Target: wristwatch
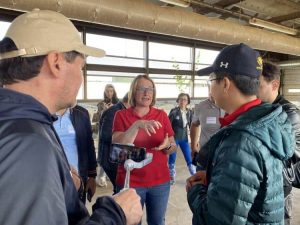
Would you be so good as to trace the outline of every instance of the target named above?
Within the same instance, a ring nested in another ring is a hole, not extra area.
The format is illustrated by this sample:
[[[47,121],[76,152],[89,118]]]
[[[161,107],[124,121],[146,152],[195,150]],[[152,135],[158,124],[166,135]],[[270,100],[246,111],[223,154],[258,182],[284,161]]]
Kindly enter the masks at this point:
[[[171,149],[173,145],[171,142],[170,145],[166,148],[165,149],[166,151],[167,149],[167,151]]]

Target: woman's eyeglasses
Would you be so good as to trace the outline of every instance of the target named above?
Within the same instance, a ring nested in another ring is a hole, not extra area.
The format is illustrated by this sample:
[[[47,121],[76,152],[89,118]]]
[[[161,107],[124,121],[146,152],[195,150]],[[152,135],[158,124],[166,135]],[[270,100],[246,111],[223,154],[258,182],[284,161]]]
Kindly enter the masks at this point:
[[[155,89],[151,87],[145,88],[147,87],[140,87],[136,88],[136,91],[140,92],[144,92],[142,93],[146,92],[153,93]]]

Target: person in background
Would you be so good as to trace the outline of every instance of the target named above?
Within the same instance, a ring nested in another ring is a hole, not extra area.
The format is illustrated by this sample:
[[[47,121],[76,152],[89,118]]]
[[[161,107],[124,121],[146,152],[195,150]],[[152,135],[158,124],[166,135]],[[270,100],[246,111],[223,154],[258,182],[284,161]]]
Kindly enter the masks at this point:
[[[83,80],[82,70],[85,65],[85,57],[89,55],[96,57],[103,57],[106,53],[102,50],[84,45],[78,31],[69,19],[59,13],[53,11],[37,9],[19,16],[12,22],[0,44],[0,78],[5,88],[0,88],[0,191],[0,224],[11,225],[29,225],[33,224],[54,225],[104,225],[108,224],[119,225],[135,225],[140,221],[143,213],[139,197],[134,189],[127,190],[112,197],[104,196],[96,199],[91,217],[80,199],[71,176],[71,169],[57,135],[52,124],[55,119],[54,114],[59,111],[76,105],[76,97]]]
[[[235,224],[283,224],[284,212],[284,197],[283,190],[282,161],[288,159],[293,155],[295,142],[292,127],[285,112],[281,106],[263,103],[257,97],[259,86],[259,80],[263,67],[263,63],[259,53],[243,43],[224,47],[211,66],[198,71],[198,76],[209,74],[210,90],[217,106],[225,110],[226,116],[220,119],[222,128],[208,140],[209,156],[207,170],[198,172],[187,180],[188,202],[194,217],[194,224],[224,225]]]
[[[195,105],[194,112],[192,120],[190,135],[191,142],[192,156],[193,160],[197,166],[197,170],[201,170],[205,168],[196,162],[198,152],[202,150],[200,149],[206,144],[213,134],[215,134],[220,128],[220,124],[219,119],[225,115],[224,111],[217,106],[216,106],[213,98],[209,92],[209,96],[210,97]],[[209,81],[208,83],[208,90],[210,87]]]
[[[63,109],[56,113],[58,119],[53,123],[55,129],[63,146],[65,152],[69,163],[76,171],[80,176],[83,182],[82,190],[80,190],[80,197],[84,204],[86,201],[86,193],[88,193],[88,200],[90,201],[96,190],[96,185],[95,181],[97,164],[96,159],[94,143],[92,135],[92,130],[88,111],[84,108],[78,105],[73,108]]]
[[[146,205],[147,219],[148,225],[165,225],[165,216],[170,190],[170,176],[168,166],[168,156],[176,150],[176,144],[174,139],[174,135],[169,118],[165,112],[154,107],[156,100],[156,89],[153,80],[146,75],[138,75],[131,83],[129,94],[129,100],[130,108],[116,112],[113,125],[113,130],[112,143],[133,144],[138,147],[145,147],[147,152],[153,154],[153,159],[151,163],[140,169],[135,169],[131,171],[130,178],[130,187],[134,187],[141,198],[142,206]],[[118,191],[124,187],[125,173],[124,165],[119,165],[116,182]]]
[[[285,208],[285,225],[291,225],[292,207],[292,184],[295,179],[295,175],[293,169],[293,165],[299,161],[300,153],[300,112],[298,108],[293,104],[287,100],[281,95],[279,93],[281,72],[278,66],[270,62],[263,62],[263,69],[262,74],[260,77],[260,84],[258,96],[261,100],[273,104],[280,104],[285,112],[287,113],[289,119],[292,124],[295,135],[296,142],[295,151],[293,157],[283,162],[284,169],[283,172],[284,186]]]
[[[100,119],[99,124],[100,129],[99,132],[99,137],[98,158],[98,162],[101,167],[103,169],[110,180],[113,186],[113,192],[115,195],[116,191],[116,186],[115,182],[117,174],[117,164],[111,163],[109,157],[110,153],[110,149],[112,141],[112,132],[113,120],[116,112],[123,109],[129,108],[128,99],[128,93],[126,93],[122,100],[108,109],[104,111]]]
[[[107,84],[105,87],[105,89],[103,95],[104,98],[97,104],[99,115],[99,119],[101,118],[101,114],[107,109],[113,105],[117,103],[118,103],[119,99],[118,99],[116,91],[113,85],[111,84]]]
[[[116,91],[113,85],[111,84],[107,84],[105,87],[104,94],[103,92],[104,99],[100,101],[97,105],[98,110],[96,114],[97,120],[97,133],[100,128],[100,126],[99,122],[103,112],[115,104],[118,103],[119,99],[118,99]],[[96,180],[97,185],[101,187],[107,187],[107,185],[106,176],[103,168],[102,168],[99,163],[98,171],[97,175]],[[100,148],[102,147],[98,148],[98,155],[99,153],[99,149],[102,149]]]
[[[180,93],[176,101],[178,104],[178,106],[172,109],[169,114],[169,118],[175,135],[174,135],[177,146],[179,145],[182,152],[184,156],[190,175],[195,175],[195,167],[192,163],[191,152],[190,146],[188,140],[188,128],[190,127],[193,115],[192,110],[187,107],[190,103],[190,96],[186,93]],[[171,184],[172,186],[175,182],[176,170],[175,165],[177,153],[175,152],[171,154],[170,153],[168,163],[170,172],[171,180]]]

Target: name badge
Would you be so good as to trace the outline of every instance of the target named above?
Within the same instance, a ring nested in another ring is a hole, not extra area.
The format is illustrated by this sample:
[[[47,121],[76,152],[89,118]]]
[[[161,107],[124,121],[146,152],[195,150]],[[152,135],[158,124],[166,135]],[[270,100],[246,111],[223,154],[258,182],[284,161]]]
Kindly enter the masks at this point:
[[[206,123],[209,124],[216,124],[217,122],[217,118],[215,117],[207,117],[206,119]]]

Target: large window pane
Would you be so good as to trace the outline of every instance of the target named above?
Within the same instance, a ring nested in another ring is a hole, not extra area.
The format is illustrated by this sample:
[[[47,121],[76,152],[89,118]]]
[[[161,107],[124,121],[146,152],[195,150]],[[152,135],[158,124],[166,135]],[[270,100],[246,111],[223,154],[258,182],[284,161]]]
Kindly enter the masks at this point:
[[[196,70],[198,70],[212,64],[219,53],[219,51],[210,50],[204,49],[198,49],[198,47],[195,51],[195,64]]]
[[[177,97],[179,93],[184,92],[190,94],[191,94],[191,81],[190,76],[184,75],[174,75],[154,74],[150,74],[150,78],[154,81],[156,88],[157,98],[175,98]]]
[[[205,76],[201,77],[197,76],[196,78],[195,76],[194,89],[194,97],[208,97],[208,86],[207,84],[208,76]]]
[[[149,67],[152,68],[166,69],[177,70],[191,70],[192,68],[192,64],[190,63],[181,63],[173,61],[172,62],[164,61],[150,60],[149,63]]]
[[[87,98],[90,99],[103,99],[103,95],[104,89],[106,84],[112,84],[115,88],[119,99],[122,99],[125,94],[129,91],[130,85],[132,81],[138,74],[132,73],[109,72],[102,71],[87,71]]]
[[[191,56],[192,48],[188,47],[174,45],[158,43],[154,42],[150,42],[149,45],[149,67],[152,68],[172,69],[185,70],[191,70],[192,61]]]
[[[110,65],[138,67],[144,67],[145,63],[144,62],[144,41],[122,38],[114,37],[102,35],[91,34],[87,33],[86,37],[86,41],[87,45],[103,49],[106,53],[106,57],[102,58],[98,58],[90,57],[87,58],[87,63],[94,64]]]

